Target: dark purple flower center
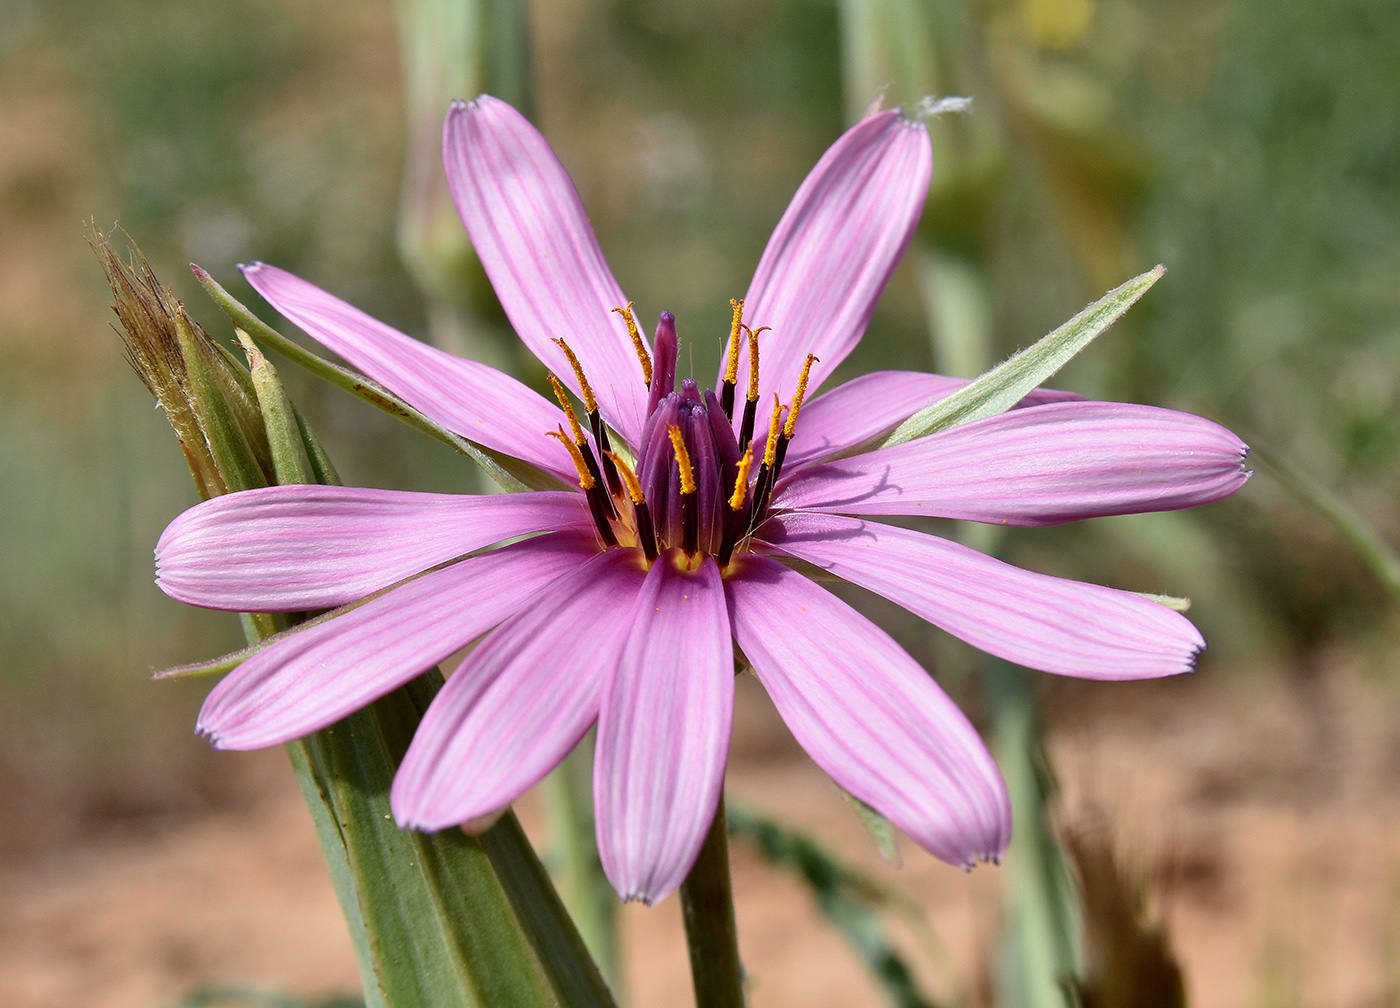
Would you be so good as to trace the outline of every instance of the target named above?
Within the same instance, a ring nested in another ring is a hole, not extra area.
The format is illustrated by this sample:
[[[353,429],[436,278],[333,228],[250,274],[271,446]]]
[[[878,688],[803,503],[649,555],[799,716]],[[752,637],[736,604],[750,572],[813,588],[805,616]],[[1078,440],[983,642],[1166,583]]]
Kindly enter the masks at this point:
[[[713,556],[722,569],[766,516],[770,496],[793,432],[813,357],[809,356],[790,407],[779,405],[776,395],[766,436],[756,443],[753,438],[758,396],[758,333],[742,323],[742,301],[733,302],[734,318],[729,347],[729,363],[719,396],[687,377],[674,392],[678,342],[673,315],[662,311],[649,356],[629,307],[616,309],[627,324],[649,383],[649,408],[634,466],[612,449],[588,382],[570,348],[558,339],[578,378],[593,440],[590,445],[561,383],[550,375],[557,397],[571,421],[572,437],[561,430],[551,433],[571,450],[602,544],[638,547],[651,561],[668,548],[680,548],[688,557]],[[749,355],[749,381],[738,436],[733,425],[739,351],[746,335]]]

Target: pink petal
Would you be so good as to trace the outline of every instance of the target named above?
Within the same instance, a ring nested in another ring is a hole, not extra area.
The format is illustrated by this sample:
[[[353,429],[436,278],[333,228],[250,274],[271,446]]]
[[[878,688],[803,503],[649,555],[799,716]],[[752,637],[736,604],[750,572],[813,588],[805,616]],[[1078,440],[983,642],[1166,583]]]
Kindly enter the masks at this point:
[[[798,465],[856,447],[890,431],[918,411],[943,399],[968,384],[969,380],[927,373],[904,371],[882,371],[865,374],[824,393],[802,407],[794,438],[786,454],[785,468],[789,473]],[[1038,388],[1019,403],[1016,408],[1084,398],[1073,393]]]
[[[760,391],[765,411],[775,391],[785,403],[791,398],[806,355],[813,352],[821,361],[812,368],[810,388],[813,392],[854,347],[865,330],[882,289],[905,250],[928,194],[932,155],[926,128],[892,110],[867,117],[835,141],[803,182],[770,239],[745,299],[745,320],[751,327],[769,326],[773,330],[760,336]],[[748,364],[746,354],[741,361],[738,384],[741,394],[747,383]]]
[[[598,550],[592,537],[549,535],[518,543],[423,576],[332,619],[289,636],[248,659],[216,685],[204,703],[197,728],[221,749],[254,749],[280,744],[309,734],[344,718],[443,660],[521,608],[556,578],[583,563]]]
[[[1198,416],[1153,407],[1105,402],[1068,402],[1015,410],[889,448],[803,469],[784,481],[774,499],[781,508],[862,514],[923,514],[1001,524],[1043,526],[1104,515],[1180,509],[1220,500],[1237,490],[1251,475],[1241,465],[1248,448],[1228,430]]]
[[[572,482],[575,470],[564,447],[545,433],[566,422],[558,407],[510,376],[489,366],[449,354],[409,337],[304,280],[270,265],[255,263],[241,268],[249,283],[285,317],[375,381],[388,388],[431,419],[475,443],[523,460]]]
[[[556,580],[539,595],[536,602],[498,627],[468,657],[431,704],[396,776],[391,797],[395,817],[404,828],[436,830],[495,814],[536,783],[570,751],[598,716],[600,691],[619,663],[627,638],[628,621],[646,574],[638,550],[610,549]]]
[[[726,580],[734,635],[791,731],[815,762],[848,792],[881,812],[924,848],[952,865],[969,866],[979,859],[999,859],[1009,841],[1011,816],[1007,791],[996,766],[970,723],[927,673],[885,633],[827,591],[774,560],[751,554],[734,561],[742,566]]]
[[[551,339],[566,339],[579,358],[606,420],[635,447],[641,434],[647,393],[640,364],[622,319],[611,310],[627,303],[604,258],[573,183],[542,135],[516,109],[497,99],[484,95],[472,103],[454,103],[444,126],[444,158],[450,191],[481,261],[510,320],[523,341],[544,364],[577,393],[578,385],[567,359]]]
[[[1109,680],[1150,678],[1190,671],[1205,642],[1187,618],[1165,606],[1135,594],[1025,571],[953,542],[918,532],[842,516],[788,513],[764,526],[765,539],[783,552],[882,595],[983,650],[1028,667],[1059,674]]]
[[[182,513],[167,528],[156,545],[157,583],[169,596],[194,605],[236,611],[296,611],[331,608],[362,597],[430,567],[515,536],[554,530],[590,528],[592,523],[582,495],[566,491],[474,496],[432,494],[333,486],[292,485],[263,488],[212,498]]]
[[[674,891],[684,880],[694,862],[714,816],[723,783],[732,715],[734,669],[724,591],[716,563],[707,556],[695,572],[677,569],[678,550],[654,563],[634,607],[636,614],[620,664],[604,691],[599,717],[594,782],[599,851],[605,873],[623,899],[655,903]]]

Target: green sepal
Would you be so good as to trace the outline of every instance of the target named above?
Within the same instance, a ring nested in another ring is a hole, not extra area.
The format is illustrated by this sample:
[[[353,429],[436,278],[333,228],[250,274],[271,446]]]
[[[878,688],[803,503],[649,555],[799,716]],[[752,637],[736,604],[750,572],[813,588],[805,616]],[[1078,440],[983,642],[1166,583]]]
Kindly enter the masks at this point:
[[[915,413],[875,445],[886,448],[965,423],[1005,412],[1048,379],[1116,320],[1165,273],[1165,267],[1160,265],[1113,290],[1027,349],[1021,351],[946,398]]]
[[[287,746],[323,844],[360,959],[368,1008],[431,1005],[435,1008],[565,1006],[611,1008],[613,1001],[513,814],[508,812],[479,838],[452,828],[434,835],[400,830],[393,820],[389,797],[394,773],[442,676],[433,671],[332,727]]]
[[[1174,611],[1184,613],[1190,610],[1191,600],[1186,598],[1155,593],[1140,592],[1135,594],[1162,605]]]
[[[188,371],[189,401],[228,491],[244,490],[267,485],[270,457],[256,404],[250,401],[238,382],[230,376],[225,363],[183,315],[176,314],[174,321],[180,353]]]
[[[277,372],[247,333],[241,329],[234,330],[247,358],[250,375],[262,416],[268,442],[276,483],[280,485],[307,484],[313,482],[314,476],[307,452],[303,430],[298,424]]]
[[[197,266],[191,266],[196,277],[213,299],[237,327],[322,379],[472,458],[505,490],[560,489],[566,486],[559,479],[521,460],[478,446],[432,420],[371,379],[320,357],[266,324],[234,298],[205,271]]]
[[[901,864],[894,827],[887,818],[870,806],[841,788],[841,793],[871,837],[878,852],[885,861],[897,867]]]

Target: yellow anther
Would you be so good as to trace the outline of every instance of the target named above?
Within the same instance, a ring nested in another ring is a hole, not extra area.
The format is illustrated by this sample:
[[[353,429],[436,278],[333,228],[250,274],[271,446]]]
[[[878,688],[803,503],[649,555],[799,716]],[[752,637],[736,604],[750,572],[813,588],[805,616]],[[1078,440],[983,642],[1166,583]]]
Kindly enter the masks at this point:
[[[574,443],[580,447],[586,442],[580,422],[566,389],[553,373],[547,373],[547,378],[552,386],[560,406],[565,413],[568,420]]]
[[[790,441],[793,437],[797,417],[808,385],[810,370],[813,363],[820,361],[815,355],[808,353],[798,380],[796,390],[784,428],[783,433],[784,438]]]
[[[668,427],[668,433],[673,446],[680,473],[682,495],[696,492],[696,485],[691,461],[679,425],[671,423]]]
[[[741,332],[744,328],[742,320],[744,301],[731,299],[730,303],[733,310],[732,326],[729,344],[728,361],[724,381],[731,385],[736,385],[739,361]]]
[[[571,456],[578,472],[580,488],[586,491],[593,489],[596,483],[588,468],[580,449],[564,432],[562,426],[555,431],[546,432],[547,436],[554,437],[564,444]]]
[[[731,510],[738,511],[742,508],[747,495],[747,482],[753,459],[753,449],[751,443],[746,449],[743,457],[739,460],[734,489],[728,502]]]
[[[771,328],[765,326],[755,330],[744,327],[747,334],[749,357],[749,369],[747,393],[747,401],[756,402],[759,397],[759,352],[757,336],[763,331],[767,331]]]
[[[782,407],[775,392],[774,397],[774,406],[771,418],[769,431],[763,458],[763,465],[771,468],[776,463],[776,451],[780,433],[782,429]]]
[[[574,352],[562,338],[552,339],[565,354],[574,372],[580,388],[580,396],[587,412],[591,414],[597,411],[597,403],[590,385]]]
[[[645,383],[649,386],[652,379],[652,362],[637,324],[632,310],[634,302],[629,301],[625,307],[614,307],[612,311],[618,313],[625,322],[636,353],[642,367]]]
[[[636,475],[624,458],[614,452],[609,451],[604,453],[614,464],[627,487],[630,499],[635,506],[645,503],[645,498],[639,481]]]

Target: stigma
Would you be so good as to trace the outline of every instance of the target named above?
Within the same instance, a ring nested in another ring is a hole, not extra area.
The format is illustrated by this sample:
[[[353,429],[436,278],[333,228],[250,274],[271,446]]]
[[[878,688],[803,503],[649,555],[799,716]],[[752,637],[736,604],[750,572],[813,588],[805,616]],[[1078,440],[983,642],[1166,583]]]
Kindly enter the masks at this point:
[[[649,353],[630,304],[613,309],[624,322],[647,381],[648,415],[633,455],[613,448],[587,378],[566,339],[556,339],[574,373],[587,420],[581,420],[562,383],[553,374],[548,377],[570,427],[547,433],[563,442],[573,460],[603,548],[639,548],[649,565],[669,549],[679,549],[691,564],[711,555],[723,571],[736,553],[743,552],[766,517],[816,357],[809,354],[789,403],[774,397],[766,428],[755,438],[759,404],[759,337],[768,327],[753,329],[744,323],[744,301],[731,301],[733,316],[727,343],[727,365],[718,395],[687,377],[675,388],[679,343],[673,314],[662,311]],[[736,431],[737,383],[740,355],[748,354],[747,384]]]

